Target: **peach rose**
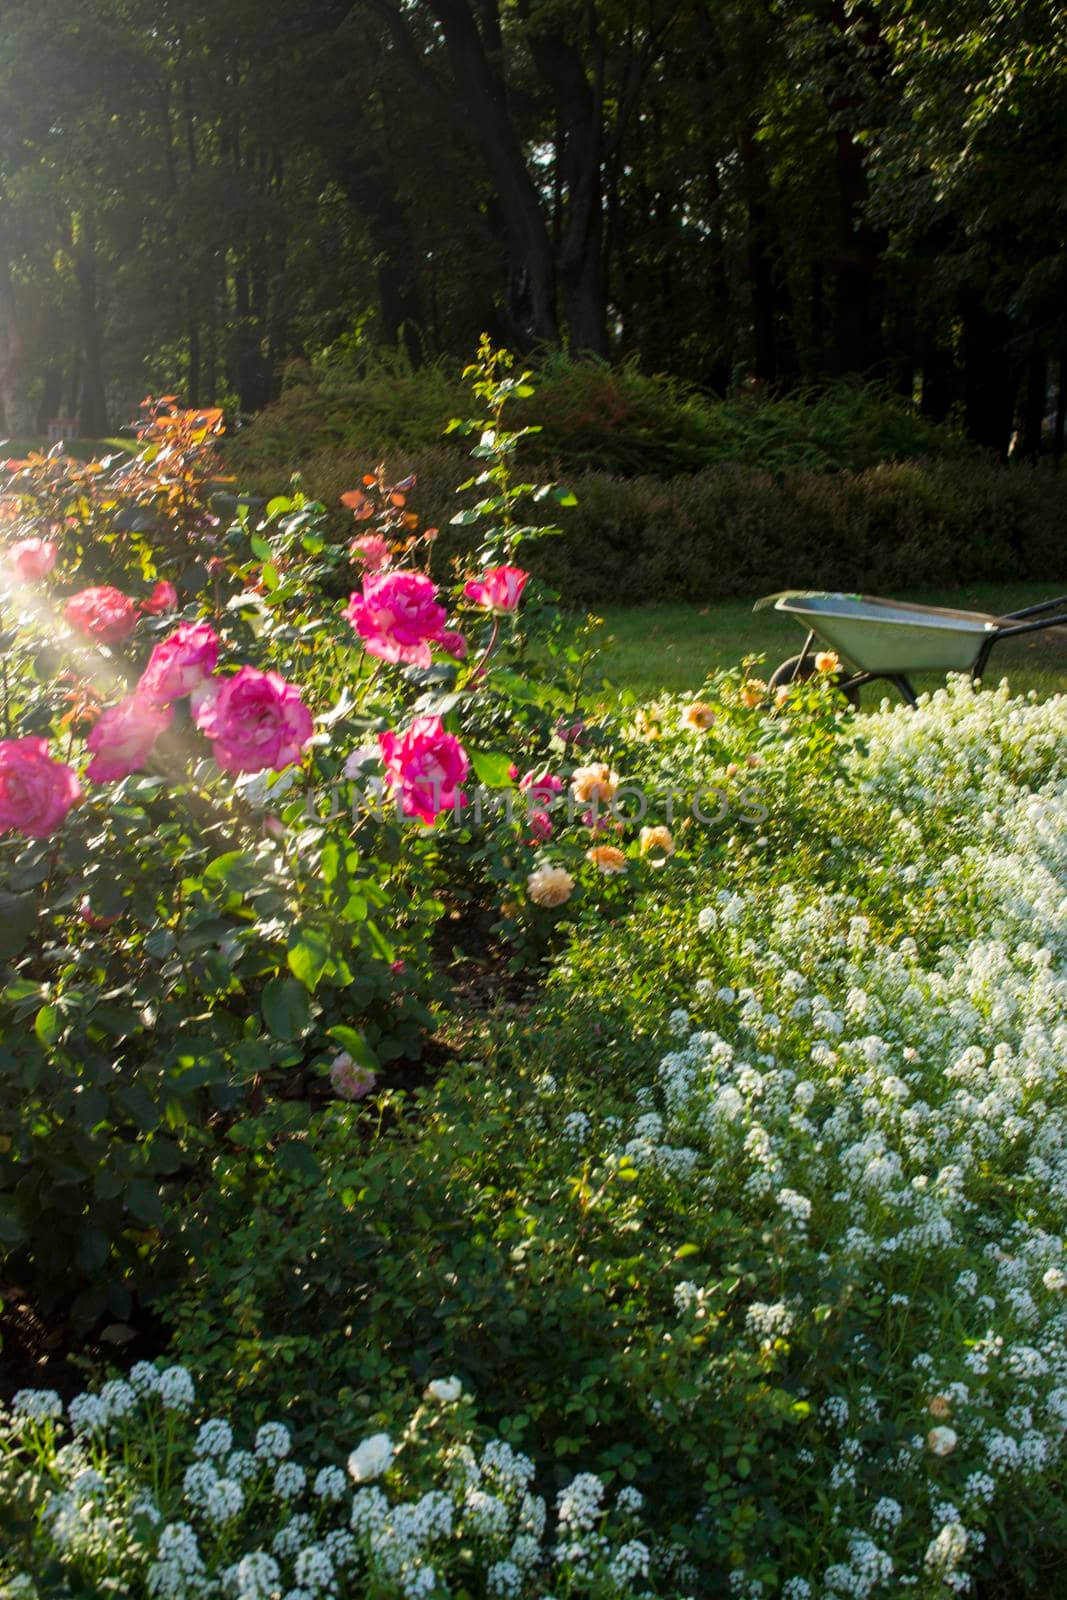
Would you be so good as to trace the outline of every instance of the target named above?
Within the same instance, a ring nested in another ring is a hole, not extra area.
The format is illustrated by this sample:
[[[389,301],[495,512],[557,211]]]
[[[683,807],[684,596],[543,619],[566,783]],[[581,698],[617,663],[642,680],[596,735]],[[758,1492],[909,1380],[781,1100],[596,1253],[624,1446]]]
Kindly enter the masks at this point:
[[[754,709],[763,703],[767,695],[767,684],[761,679],[750,679],[743,684],[740,693],[741,702],[749,709]]]
[[[682,723],[696,731],[704,732],[711,728],[716,719],[716,714],[713,707],[703,702],[695,702],[684,709],[682,716]]]
[[[642,827],[640,831],[640,854],[645,855],[652,853],[664,858],[673,854],[675,847],[674,838],[669,828],[664,825]]]
[[[604,763],[598,763],[590,766],[577,769],[572,775],[570,781],[571,790],[576,800],[581,804],[598,803],[610,804],[619,786],[619,776]]]
[[[539,906],[547,908],[555,908],[563,904],[570,898],[574,888],[574,880],[571,874],[561,867],[547,864],[536,869],[527,879],[527,894],[530,901]]]
[[[814,658],[814,664],[817,672],[829,674],[837,671],[840,667],[840,659],[835,651],[819,651]]]
[[[586,858],[604,875],[617,875],[625,872],[627,864],[624,852],[615,845],[592,846],[586,853]]]

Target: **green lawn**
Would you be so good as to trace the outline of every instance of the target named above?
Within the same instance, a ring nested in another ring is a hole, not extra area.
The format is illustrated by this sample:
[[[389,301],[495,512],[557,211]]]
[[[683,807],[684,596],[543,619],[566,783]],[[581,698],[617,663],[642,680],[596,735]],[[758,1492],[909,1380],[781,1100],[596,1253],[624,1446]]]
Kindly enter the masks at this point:
[[[746,654],[763,653],[767,673],[802,646],[804,635],[797,623],[771,609],[754,614],[748,600],[700,606],[668,605],[612,609],[605,611],[604,671],[616,689],[631,689],[641,699],[663,692],[696,690],[710,671],[738,662]],[[1006,676],[1015,691],[1036,690],[1041,698],[1067,690],[1067,629],[1006,643],[995,648],[986,680],[996,683]],[[952,591],[912,591],[893,597],[1002,615],[1067,592],[1067,578],[1061,586],[1025,584],[1005,586],[980,585]],[[895,694],[888,686],[880,685],[867,689],[864,704],[877,703],[884,693]],[[918,689],[936,687],[943,679],[923,673],[914,680]]]

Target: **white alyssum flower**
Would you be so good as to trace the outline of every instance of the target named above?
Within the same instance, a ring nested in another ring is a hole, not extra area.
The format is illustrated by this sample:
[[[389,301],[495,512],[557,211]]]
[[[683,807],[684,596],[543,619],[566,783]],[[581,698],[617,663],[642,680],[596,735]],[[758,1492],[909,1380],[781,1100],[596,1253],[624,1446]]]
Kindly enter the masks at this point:
[[[194,1452],[201,1457],[215,1457],[230,1454],[233,1444],[233,1435],[231,1425],[223,1419],[213,1418],[205,1421],[199,1427],[194,1445]]]
[[[23,1418],[38,1423],[59,1419],[63,1413],[63,1403],[59,1394],[53,1390],[20,1389],[16,1392],[11,1403],[11,1409],[16,1418]]]
[[[280,1422],[268,1421],[260,1426],[255,1437],[255,1455],[261,1460],[282,1460],[291,1453],[291,1438],[288,1428]]]
[[[188,1370],[180,1366],[172,1366],[159,1374],[156,1392],[165,1409],[179,1411],[189,1411],[195,1400],[195,1390],[192,1378]]]

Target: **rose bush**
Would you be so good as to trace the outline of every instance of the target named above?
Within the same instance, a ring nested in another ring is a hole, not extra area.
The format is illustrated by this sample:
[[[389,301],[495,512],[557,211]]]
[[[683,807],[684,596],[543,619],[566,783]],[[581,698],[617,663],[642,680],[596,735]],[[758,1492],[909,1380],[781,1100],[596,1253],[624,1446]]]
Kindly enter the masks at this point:
[[[13,1134],[0,1151],[0,1232],[25,1283],[84,1322],[119,1316],[174,1268],[184,1193],[200,1181],[219,1145],[262,1148],[290,1168],[310,1163],[304,1131],[324,1097],[387,1081],[390,1066],[419,1057],[444,983],[430,948],[439,921],[475,908],[511,965],[537,964],[572,916],[618,915],[652,874],[634,827],[603,815],[591,790],[573,815],[559,814],[572,769],[620,737],[606,720],[596,730],[581,705],[590,651],[515,559],[523,543],[551,531],[520,521],[519,506],[551,491],[514,481],[503,408],[527,383],[485,344],[470,375],[488,416],[460,426],[475,436],[477,502],[456,514],[456,526],[483,530],[471,557],[435,573],[436,529],[423,529],[409,503],[415,481],[388,482],[379,470],[343,498],[361,532],[353,543],[326,537],[326,510],[294,490],[253,515],[247,503],[211,483],[218,414],[180,411],[171,400],[147,405],[133,457],[85,465],[53,453],[9,464],[0,492],[8,578],[0,602],[11,643],[1,686],[0,801],[6,917],[0,933],[0,1097]],[[586,852],[595,844],[626,856],[610,880]],[[340,1053],[359,1069],[355,1077],[331,1071]]]

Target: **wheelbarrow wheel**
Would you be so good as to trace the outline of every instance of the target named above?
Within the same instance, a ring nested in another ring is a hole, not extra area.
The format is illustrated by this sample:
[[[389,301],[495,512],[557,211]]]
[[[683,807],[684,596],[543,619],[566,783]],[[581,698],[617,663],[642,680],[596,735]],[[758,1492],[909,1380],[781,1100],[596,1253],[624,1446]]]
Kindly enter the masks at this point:
[[[772,700],[779,688],[798,681],[803,681],[815,675],[816,671],[813,656],[809,653],[805,655],[796,655],[782,662],[769,679],[768,688]],[[859,708],[860,698],[860,688],[850,686],[847,673],[837,672],[831,675],[831,679],[854,710]]]

